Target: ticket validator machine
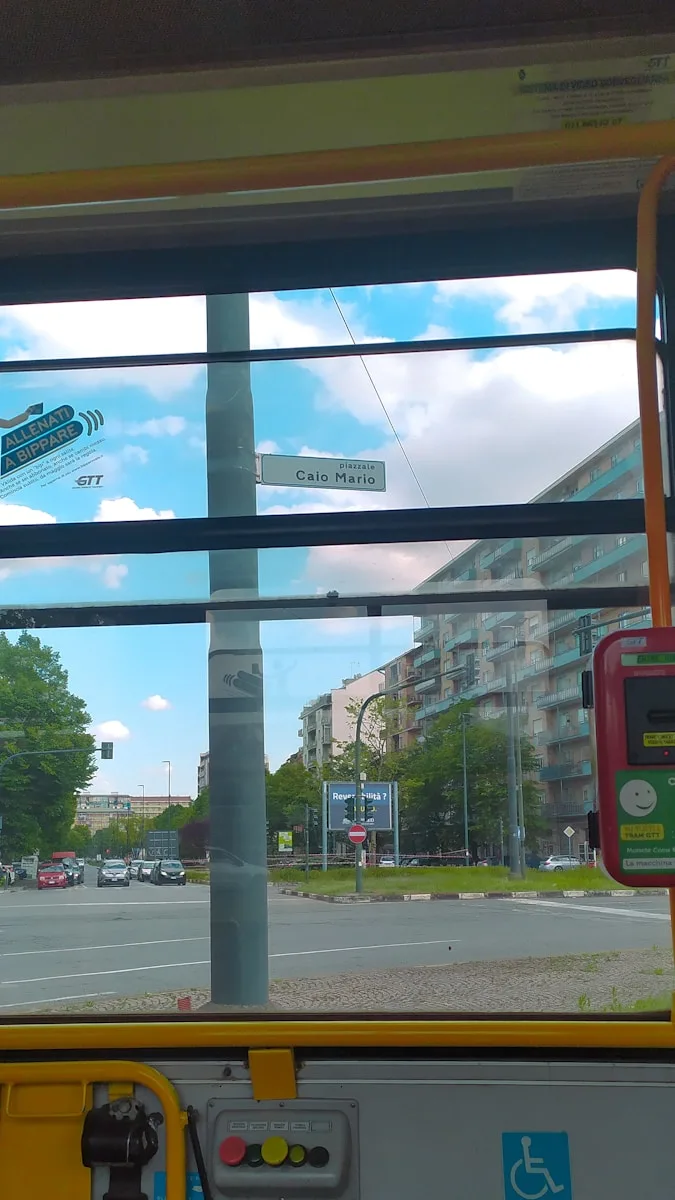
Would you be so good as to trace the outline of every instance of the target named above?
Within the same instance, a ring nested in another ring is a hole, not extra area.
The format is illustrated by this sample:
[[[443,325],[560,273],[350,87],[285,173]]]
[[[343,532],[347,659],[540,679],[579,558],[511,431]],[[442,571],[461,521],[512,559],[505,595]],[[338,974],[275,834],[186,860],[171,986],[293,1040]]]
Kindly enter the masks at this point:
[[[597,754],[597,823],[603,864],[614,880],[630,886],[651,887],[675,887],[675,628],[648,628],[629,633],[616,630],[598,642],[593,658],[593,685]]]

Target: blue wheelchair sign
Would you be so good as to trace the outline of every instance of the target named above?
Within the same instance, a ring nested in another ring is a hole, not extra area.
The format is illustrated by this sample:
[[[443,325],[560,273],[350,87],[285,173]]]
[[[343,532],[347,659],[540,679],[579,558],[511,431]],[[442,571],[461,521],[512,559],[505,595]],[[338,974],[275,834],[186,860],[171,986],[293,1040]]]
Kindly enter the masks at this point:
[[[502,1150],[505,1200],[572,1200],[571,1168],[568,1135],[563,1132],[538,1132],[532,1133],[502,1133]]]

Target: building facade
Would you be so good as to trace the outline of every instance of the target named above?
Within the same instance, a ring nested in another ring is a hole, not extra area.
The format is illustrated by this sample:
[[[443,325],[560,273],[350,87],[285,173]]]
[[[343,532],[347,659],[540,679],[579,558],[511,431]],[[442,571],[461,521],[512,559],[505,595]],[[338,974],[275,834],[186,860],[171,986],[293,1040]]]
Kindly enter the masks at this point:
[[[355,704],[359,704],[368,696],[381,690],[385,685],[385,669],[378,669],[365,674],[342,680],[342,686],[322,694],[304,706],[300,716],[301,725],[298,734],[302,741],[302,757],[305,767],[318,769],[339,751],[340,744],[352,741],[354,737],[354,720],[351,714]]]
[[[424,584],[452,584],[454,611],[418,621],[413,632],[418,654],[412,661],[417,677],[413,686],[419,702],[414,715],[421,734],[428,722],[460,701],[470,701],[481,719],[504,717],[509,696],[522,731],[539,751],[538,783],[542,817],[549,831],[541,850],[566,852],[569,844],[563,829],[574,828],[573,848],[578,851],[586,838],[586,817],[594,802],[594,764],[588,715],[582,706],[581,675],[589,665],[594,643],[611,629],[648,623],[648,610],[595,608],[547,612],[544,604],[511,605],[509,611],[478,611],[457,604],[462,585],[492,596],[500,587],[561,590],[567,587],[612,587],[647,583],[647,559],[645,535],[618,535],[494,540],[475,543]],[[570,503],[578,500],[635,498],[644,494],[639,427],[637,421],[533,500]]]
[[[76,815],[74,824],[88,827],[92,835],[99,830],[107,827],[112,820],[122,819],[129,814],[149,822],[167,809],[169,802],[167,795],[157,796],[128,795],[120,793],[101,794],[81,793],[77,795]],[[192,800],[190,796],[171,796],[170,802],[172,806],[183,808],[191,806]]]
[[[208,751],[200,753],[199,763],[197,773],[197,794],[200,794],[205,788],[209,786],[210,778],[210,755]]]

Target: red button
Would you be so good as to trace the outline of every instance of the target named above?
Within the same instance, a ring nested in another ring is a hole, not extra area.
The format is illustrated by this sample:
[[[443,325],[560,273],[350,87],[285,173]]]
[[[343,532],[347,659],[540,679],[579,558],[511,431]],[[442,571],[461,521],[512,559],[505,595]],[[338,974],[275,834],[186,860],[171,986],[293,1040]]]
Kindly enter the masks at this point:
[[[247,1147],[245,1141],[241,1138],[237,1136],[232,1136],[225,1139],[221,1144],[219,1150],[220,1157],[223,1163],[229,1166],[235,1167],[241,1164],[245,1156]]]

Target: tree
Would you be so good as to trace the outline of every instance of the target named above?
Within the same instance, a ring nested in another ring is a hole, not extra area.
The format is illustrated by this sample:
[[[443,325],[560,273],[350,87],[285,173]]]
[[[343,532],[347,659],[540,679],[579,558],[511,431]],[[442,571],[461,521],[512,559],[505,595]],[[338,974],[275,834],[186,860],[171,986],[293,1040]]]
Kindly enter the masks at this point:
[[[69,690],[67,673],[57,652],[24,631],[14,643],[4,634],[0,634],[0,718],[13,730],[21,730],[21,738],[3,740],[0,744],[0,763],[13,754],[31,752],[8,763],[0,775],[0,811],[3,817],[2,843],[5,858],[13,858],[37,850],[45,857],[60,847],[68,848],[68,839],[75,816],[77,791],[85,789],[95,773],[94,738],[86,732],[91,721],[84,702]],[[77,750],[73,753],[53,755],[32,752],[56,750]]]
[[[407,704],[391,695],[382,694],[372,701],[365,710],[360,733],[360,768],[371,781],[394,779],[392,759],[396,756],[387,751],[388,742],[400,727],[400,715],[407,711]],[[345,711],[351,726],[352,735],[349,740],[336,743],[337,752],[326,765],[326,778],[345,780],[353,780],[355,775],[355,738],[357,721],[363,702],[355,698],[346,707]]]
[[[73,850],[78,857],[86,857],[90,855],[92,851],[92,835],[87,825],[75,825],[71,830],[69,834],[69,844],[67,848]]]
[[[490,850],[501,842],[501,824],[508,831],[507,786],[507,731],[504,723],[492,720],[466,719],[463,714],[472,712],[469,706],[459,704],[436,721],[423,742],[404,753],[401,789],[401,819],[403,839],[411,850],[457,850],[464,849],[463,720],[466,720],[466,739],[470,849],[475,859],[480,850]],[[537,837],[542,831],[535,783],[526,777],[536,771],[537,765],[533,747],[527,739],[521,737],[521,756],[523,776],[523,794],[527,844],[535,847]]]
[[[266,789],[268,832],[271,837],[280,830],[286,830],[296,824],[305,826],[306,806],[310,807],[310,837],[312,842],[316,843],[319,837],[317,830],[320,823],[321,789],[321,781],[316,773],[307,769],[294,755],[279,767],[277,771],[266,774]]]

